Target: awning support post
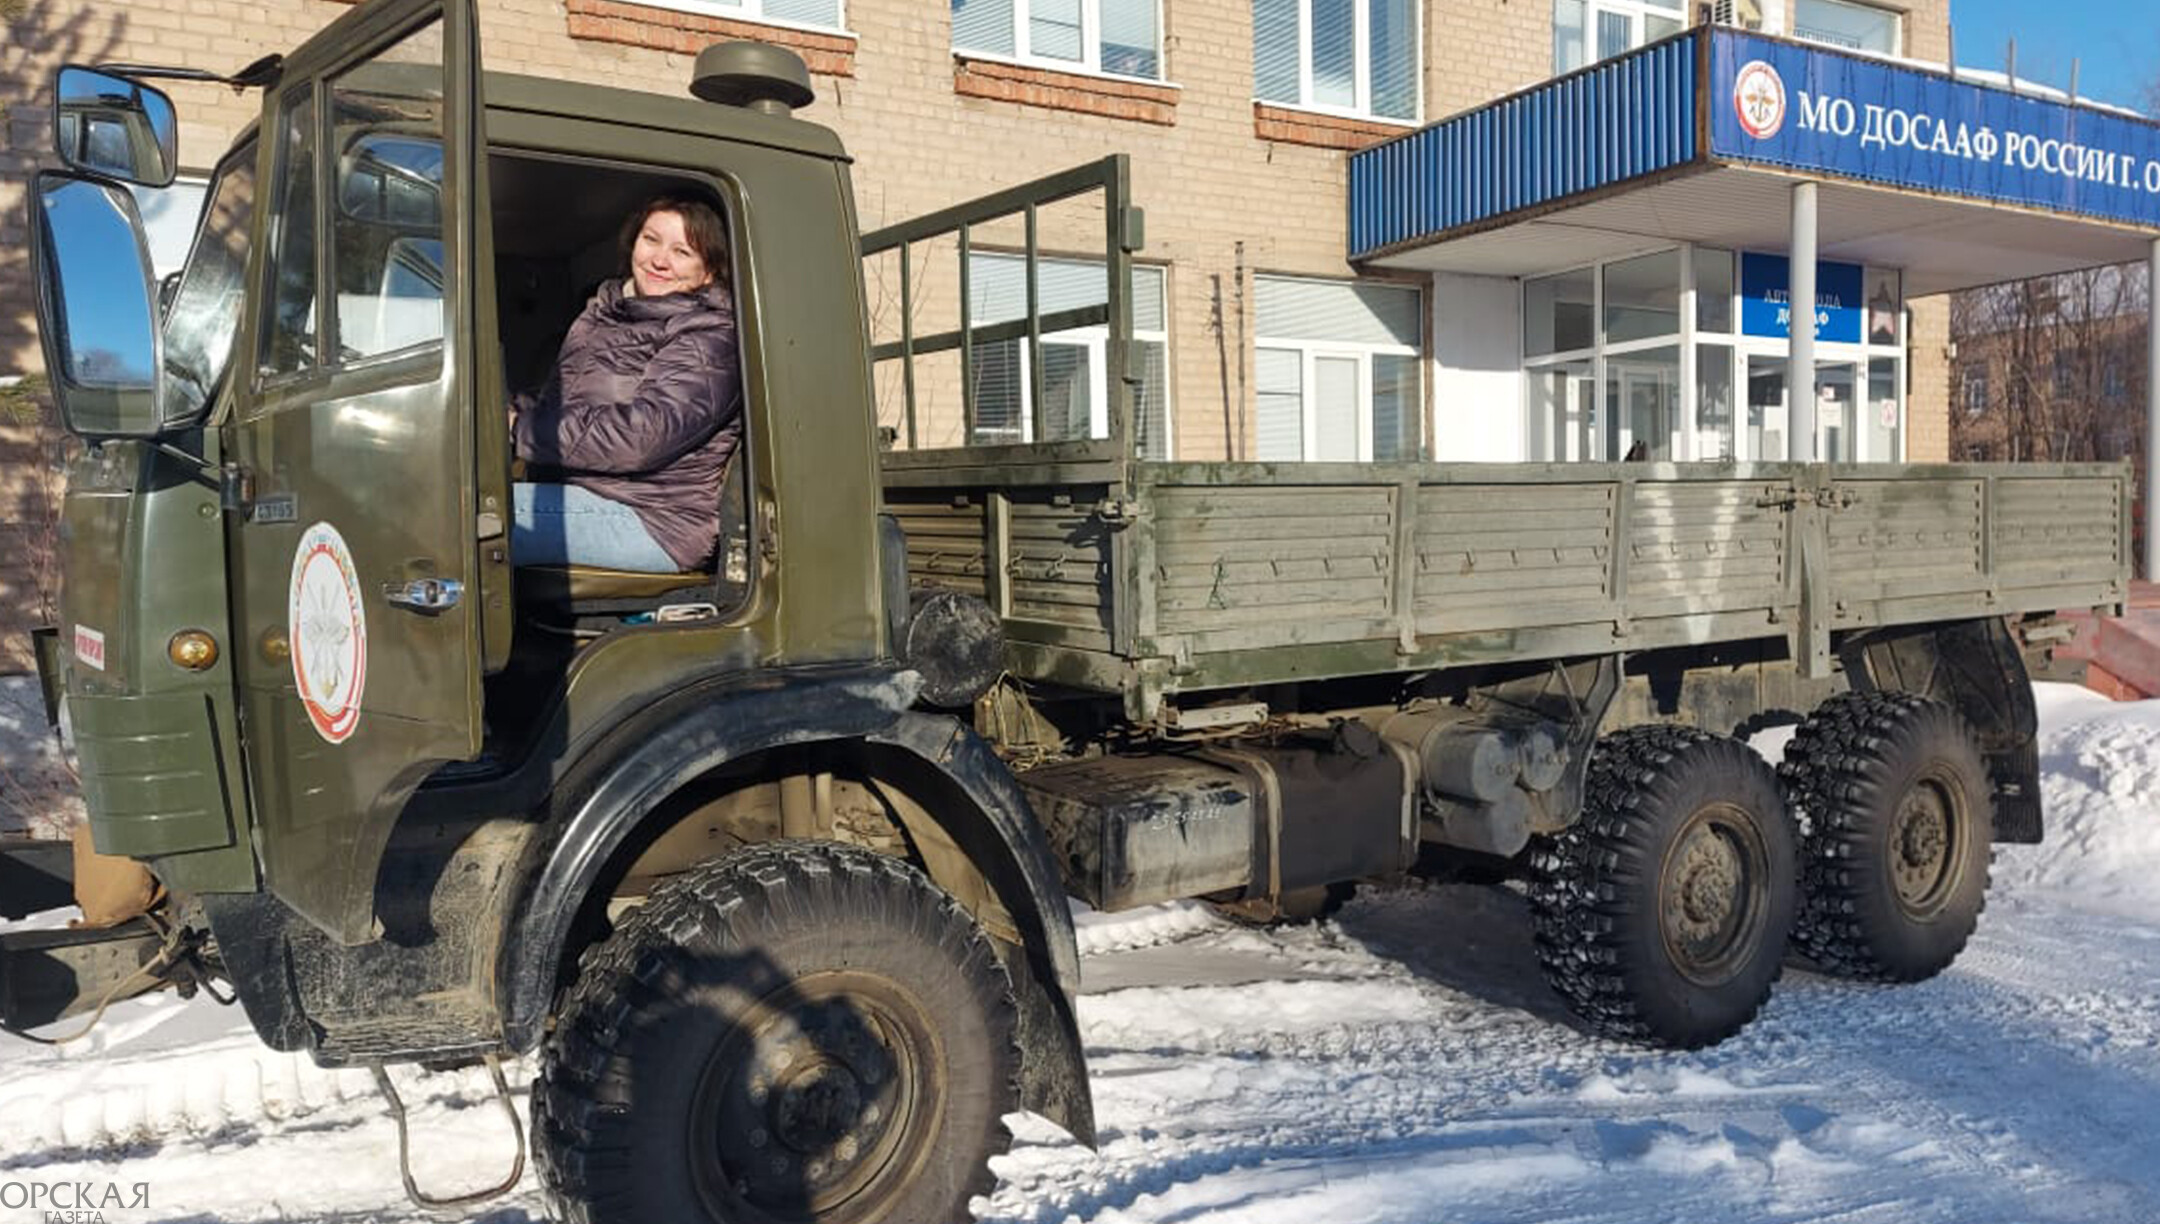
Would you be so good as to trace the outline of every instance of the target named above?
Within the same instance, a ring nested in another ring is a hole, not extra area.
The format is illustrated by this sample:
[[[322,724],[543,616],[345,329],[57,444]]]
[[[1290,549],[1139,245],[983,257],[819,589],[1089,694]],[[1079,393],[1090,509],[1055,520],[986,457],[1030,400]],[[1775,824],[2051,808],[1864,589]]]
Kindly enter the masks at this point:
[[[2146,581],[2160,581],[2160,499],[2154,496],[2156,473],[2160,473],[2160,239],[2155,239],[2149,257],[2148,365],[2146,380],[2147,397],[2143,491],[2144,501],[2144,521],[2143,576]]]
[[[1819,457],[1818,446],[1815,344],[1817,311],[1817,183],[1801,182],[1793,188],[1789,275],[1790,318],[1787,387],[1788,417],[1788,458],[1795,462],[1813,462]]]

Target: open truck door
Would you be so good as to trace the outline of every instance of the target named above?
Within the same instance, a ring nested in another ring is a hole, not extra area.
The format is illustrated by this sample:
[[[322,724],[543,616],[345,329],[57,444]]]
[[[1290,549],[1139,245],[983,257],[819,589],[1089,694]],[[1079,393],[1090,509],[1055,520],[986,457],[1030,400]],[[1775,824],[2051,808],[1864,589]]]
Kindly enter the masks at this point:
[[[266,886],[285,902],[347,944],[372,938],[375,869],[402,806],[427,773],[480,751],[483,638],[489,567],[506,575],[506,474],[476,463],[476,417],[502,414],[499,368],[481,354],[492,349],[492,274],[487,256],[476,18],[474,0],[377,0],[343,17],[293,53],[263,102],[258,280],[234,370],[235,398],[223,439],[241,504],[227,522],[237,667]]]

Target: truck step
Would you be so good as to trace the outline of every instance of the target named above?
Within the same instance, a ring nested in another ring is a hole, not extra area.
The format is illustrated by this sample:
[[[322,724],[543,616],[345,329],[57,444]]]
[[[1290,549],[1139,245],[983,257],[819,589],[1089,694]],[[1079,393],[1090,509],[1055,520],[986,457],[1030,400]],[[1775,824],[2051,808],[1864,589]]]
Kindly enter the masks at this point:
[[[394,1014],[347,1015],[327,1014],[312,1017],[321,1032],[313,1055],[318,1064],[327,1067],[355,1067],[381,1062],[410,1062],[446,1066],[477,1062],[485,1054],[501,1050],[500,1020],[477,994],[457,992],[440,997],[419,1000]]]

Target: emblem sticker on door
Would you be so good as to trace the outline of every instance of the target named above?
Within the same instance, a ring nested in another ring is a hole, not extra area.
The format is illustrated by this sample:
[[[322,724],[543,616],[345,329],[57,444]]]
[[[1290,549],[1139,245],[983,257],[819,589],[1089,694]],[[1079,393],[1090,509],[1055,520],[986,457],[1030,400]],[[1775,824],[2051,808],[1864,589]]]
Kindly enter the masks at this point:
[[[73,635],[73,653],[76,661],[88,667],[101,671],[106,670],[106,640],[102,631],[76,624]]]
[[[367,664],[367,635],[360,587],[353,561],[342,535],[327,522],[318,522],[303,532],[293,561],[288,609],[288,630],[295,683],[309,719],[316,732],[330,744],[342,743],[354,733],[360,719]]]

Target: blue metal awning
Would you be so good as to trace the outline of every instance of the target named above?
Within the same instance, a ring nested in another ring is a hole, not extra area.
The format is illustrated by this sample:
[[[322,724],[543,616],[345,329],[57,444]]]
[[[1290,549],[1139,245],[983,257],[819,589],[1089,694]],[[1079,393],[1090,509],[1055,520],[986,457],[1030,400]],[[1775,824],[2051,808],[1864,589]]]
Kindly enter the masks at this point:
[[[1701,27],[1360,152],[1349,164],[1349,257],[1364,262],[1597,203],[1601,198],[1687,176],[1734,168],[1839,182],[1971,208],[2000,208],[2106,227],[2118,238],[2160,235],[2160,125],[2106,109],[2036,98],[1897,63],[1729,29]]]

